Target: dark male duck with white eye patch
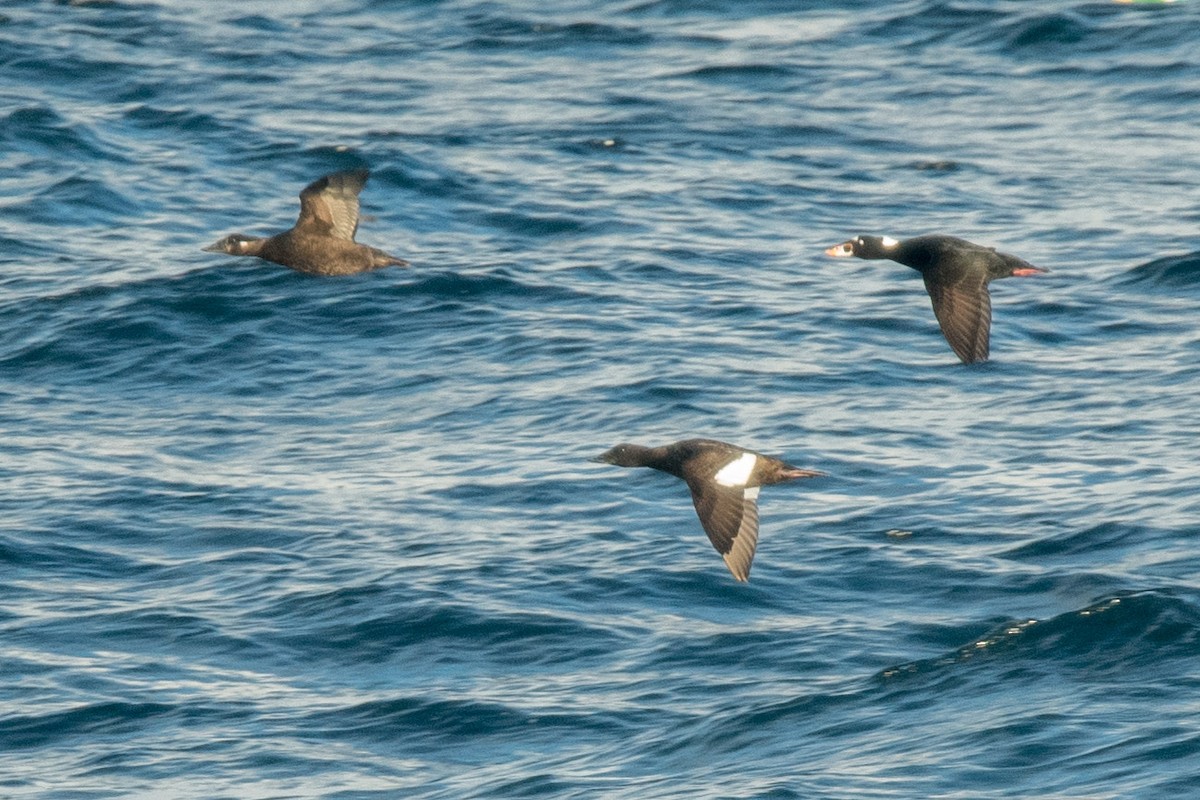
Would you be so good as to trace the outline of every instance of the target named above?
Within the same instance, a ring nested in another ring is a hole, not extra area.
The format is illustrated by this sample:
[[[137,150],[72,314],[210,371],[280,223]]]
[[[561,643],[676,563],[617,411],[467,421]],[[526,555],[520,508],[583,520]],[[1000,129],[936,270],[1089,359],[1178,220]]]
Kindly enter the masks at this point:
[[[988,285],[990,281],[1010,277],[1022,277],[1049,272],[1017,257],[952,236],[935,234],[915,237],[900,241],[889,237],[860,236],[825,250],[828,256],[891,260],[910,267],[921,273],[937,319],[947,341],[961,360],[967,364],[986,360],[989,356],[991,307]]]
[[[757,505],[759,487],[798,479],[822,476],[822,472],[794,467],[780,460],[720,441],[703,439],[689,439],[658,447],[648,447],[632,444],[620,444],[591,460],[626,467],[648,467],[682,478],[689,487],[697,514],[707,535],[737,581],[747,582],[757,544],[759,523]]]
[[[250,237],[239,233],[232,234],[203,249],[208,252],[217,252],[240,256],[254,256],[311,275],[329,276],[353,274],[389,266],[407,266],[408,262],[354,241],[359,219],[359,195],[368,177],[368,170],[363,169],[329,174],[313,182],[300,193],[301,209],[297,222],[291,229],[267,238]]]

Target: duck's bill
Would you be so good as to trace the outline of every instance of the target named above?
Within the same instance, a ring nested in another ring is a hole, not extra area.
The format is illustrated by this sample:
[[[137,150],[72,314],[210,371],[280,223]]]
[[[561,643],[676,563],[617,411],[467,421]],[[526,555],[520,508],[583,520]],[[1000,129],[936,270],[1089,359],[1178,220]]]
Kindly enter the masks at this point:
[[[852,241],[848,241],[829,248],[824,251],[826,255],[834,257],[849,257],[854,255],[854,247]]]
[[[783,476],[791,479],[808,478],[827,477],[827,473],[821,471],[803,468],[791,468],[784,471]]]

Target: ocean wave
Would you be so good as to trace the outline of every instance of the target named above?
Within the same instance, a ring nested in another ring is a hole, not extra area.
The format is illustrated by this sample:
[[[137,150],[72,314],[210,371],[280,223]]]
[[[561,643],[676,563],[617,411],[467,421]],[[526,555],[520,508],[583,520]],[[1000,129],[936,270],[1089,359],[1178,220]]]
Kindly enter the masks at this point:
[[[17,750],[23,750],[56,747],[98,736],[117,736],[143,730],[149,722],[178,713],[178,708],[172,704],[137,702],[108,701],[84,703],[68,709],[38,713],[6,715],[4,725],[0,727],[0,745]]]
[[[1200,251],[1181,255],[1159,258],[1139,265],[1129,269],[1116,280],[1121,284],[1170,290],[1200,285]]]
[[[1079,673],[1109,679],[1130,678],[1152,669],[1160,677],[1167,671],[1185,668],[1200,637],[1200,604],[1187,596],[1164,590],[1152,590],[1113,596],[1045,620],[1023,619],[1007,621],[984,635],[945,655],[884,669],[879,675],[880,680],[926,680],[943,681],[965,669],[980,669],[997,681],[1007,680],[1016,666],[1038,675]]]

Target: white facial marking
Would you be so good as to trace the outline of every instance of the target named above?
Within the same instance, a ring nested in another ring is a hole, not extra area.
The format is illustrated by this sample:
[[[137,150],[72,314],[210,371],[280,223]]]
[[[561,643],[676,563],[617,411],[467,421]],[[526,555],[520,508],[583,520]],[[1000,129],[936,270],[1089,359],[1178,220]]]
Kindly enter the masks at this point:
[[[881,243],[883,247],[888,248],[892,248],[896,247],[899,243],[899,241],[889,236],[883,236],[881,239]]]
[[[715,478],[717,483],[728,487],[745,486],[756,463],[757,457],[751,453],[746,453],[729,463],[716,473]]]

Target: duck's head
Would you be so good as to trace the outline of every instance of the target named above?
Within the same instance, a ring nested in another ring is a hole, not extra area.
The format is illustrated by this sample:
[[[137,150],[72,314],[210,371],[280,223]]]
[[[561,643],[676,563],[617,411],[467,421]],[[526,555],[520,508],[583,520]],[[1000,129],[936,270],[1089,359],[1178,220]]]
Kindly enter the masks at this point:
[[[202,249],[207,252],[216,252],[234,255],[252,255],[255,251],[255,245],[262,240],[255,237],[251,237],[240,233],[233,233]]]
[[[642,466],[646,465],[646,457],[647,447],[631,444],[620,444],[589,460],[598,463],[605,463],[625,467]]]
[[[899,240],[886,236],[879,236],[861,235],[825,250],[826,255],[837,257],[856,257],[866,259],[880,259],[891,258],[900,244]]]

